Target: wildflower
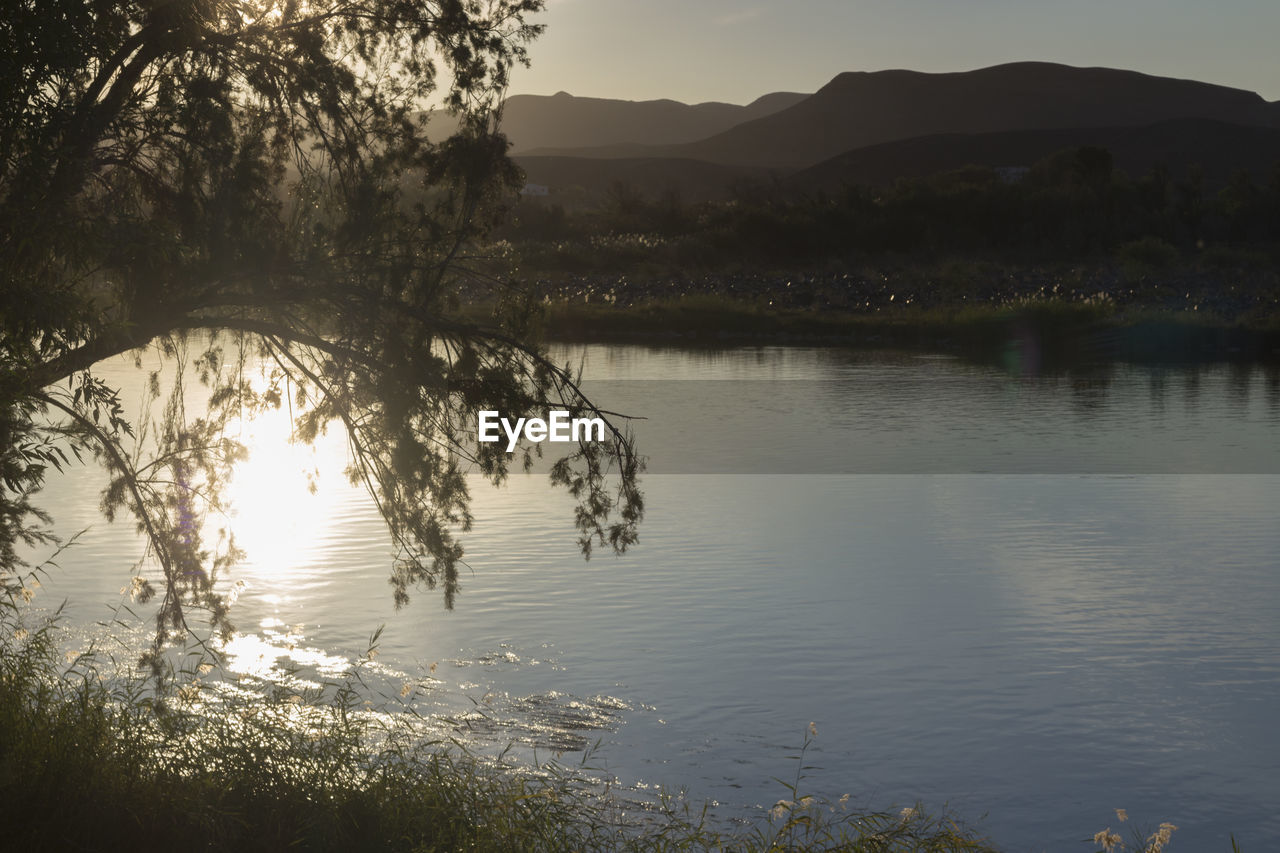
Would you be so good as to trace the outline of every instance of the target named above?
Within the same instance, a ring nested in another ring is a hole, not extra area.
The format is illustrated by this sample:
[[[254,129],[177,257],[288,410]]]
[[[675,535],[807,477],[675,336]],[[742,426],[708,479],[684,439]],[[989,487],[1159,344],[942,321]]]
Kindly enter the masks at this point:
[[[79,656],[79,652],[74,650],[68,650],[64,656],[64,660],[68,663],[75,661]]]
[[[411,694],[412,690],[412,686],[409,682],[405,682],[402,687],[400,693],[400,697],[403,698],[407,697]]]
[[[200,675],[205,675],[212,671],[214,667],[209,663],[203,663],[199,665],[197,670]]]
[[[1094,843],[1100,845],[1106,853],[1110,853],[1121,842],[1121,838],[1117,833],[1112,833],[1109,827],[1097,833],[1096,833],[1093,839]]]
[[[816,722],[811,721],[808,726],[808,732],[811,737],[816,737],[818,733],[817,731]]]
[[[438,663],[434,662],[429,666],[429,673],[434,674],[437,668]]]
[[[29,633],[26,629],[20,628],[15,631],[14,635],[14,639],[18,642],[22,642],[26,640],[29,635]]]
[[[1126,809],[1118,809],[1114,809],[1117,817],[1120,822],[1125,822],[1128,818]]]
[[[914,807],[902,808],[899,816],[902,823],[907,823],[916,816],[916,810]]]
[[[1158,830],[1147,839],[1146,853],[1160,853],[1165,845],[1169,842],[1173,831],[1178,828],[1171,823],[1165,822],[1160,824]]]
[[[779,800],[770,811],[770,818],[773,820],[778,820],[785,816],[795,804],[789,800]]]
[[[798,806],[803,809],[809,809],[813,804],[813,796],[803,796],[797,803]]]
[[[841,807],[842,810],[847,810],[851,794],[845,793],[839,798],[838,803]]]
[[[34,596],[34,590],[29,587],[24,587],[21,592],[21,595],[25,603],[30,603]]]

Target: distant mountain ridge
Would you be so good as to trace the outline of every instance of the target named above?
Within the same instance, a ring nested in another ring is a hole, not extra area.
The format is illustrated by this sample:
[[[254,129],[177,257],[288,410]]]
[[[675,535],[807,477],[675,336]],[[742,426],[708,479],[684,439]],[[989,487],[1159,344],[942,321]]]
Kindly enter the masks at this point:
[[[812,95],[776,92],[743,106],[714,103],[690,105],[668,100],[635,102],[567,96],[514,96],[508,100],[503,125],[531,181],[595,197],[615,181],[629,182],[654,195],[674,189],[691,199],[724,198],[745,181],[765,181],[806,192],[856,184],[886,184],[899,177],[918,177],[967,165],[1027,166],[1060,149],[1087,144],[1112,149],[1116,167],[1137,175],[1160,162],[1174,170],[1199,163],[1209,183],[1220,184],[1239,168],[1266,172],[1280,156],[1280,104],[1243,89],[1106,68],[1082,68],[1043,62],[1019,62],[964,72],[926,73],[903,70],[841,73]],[[562,145],[566,139],[590,144]]]
[[[771,168],[792,171],[811,166],[853,149],[896,140],[932,135],[1086,127],[1127,127],[1185,118],[1208,119],[1242,125],[1280,127],[1280,103],[1269,103],[1255,93],[1218,85],[1105,68],[1083,68],[1040,62],[1020,62],[966,72],[928,73],[910,71],[848,72],[840,74],[814,94],[780,110],[744,122],[698,141],[671,145],[627,144],[537,153],[590,157],[673,157],[703,160],[717,164]]]
[[[1136,177],[1145,174],[1160,164],[1177,171],[1191,165],[1200,166],[1206,187],[1224,186],[1242,168],[1260,178],[1280,161],[1280,128],[1239,125],[1207,119],[1172,119],[1139,127],[1083,128],[1005,131],[977,134],[945,134],[917,137],[858,148],[791,175],[786,180],[787,186],[804,191],[832,190],[844,186],[883,186],[899,178],[918,178],[971,166],[999,167],[1029,166],[1058,151],[1081,146],[1103,147],[1112,153],[1113,167]]]
[[[672,100],[628,101],[612,99],[579,97],[561,92],[553,96],[517,95],[509,97],[503,106],[502,126],[516,154],[535,153],[540,149],[599,147],[620,144],[665,145],[693,142],[719,133],[744,122],[760,118],[794,105],[809,96],[800,93],[778,92],[765,95],[744,106],[715,102],[691,105]]]

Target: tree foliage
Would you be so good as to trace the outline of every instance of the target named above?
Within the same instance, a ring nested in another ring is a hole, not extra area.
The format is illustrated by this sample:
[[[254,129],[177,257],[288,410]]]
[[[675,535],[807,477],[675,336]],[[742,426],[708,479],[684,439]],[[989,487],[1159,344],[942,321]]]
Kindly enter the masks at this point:
[[[219,632],[231,630],[216,575],[237,556],[234,545],[211,546],[200,537],[202,513],[218,508],[222,488],[243,451],[225,431],[230,419],[267,407],[291,405],[297,436],[311,439],[332,423],[346,428],[354,461],[351,476],[369,486],[398,551],[391,578],[398,603],[414,585],[439,586],[452,604],[462,551],[453,534],[470,523],[466,470],[501,483],[512,460],[498,445],[476,443],[474,424],[480,408],[518,414],[559,406],[598,414],[567,371],[530,343],[529,310],[514,286],[480,276],[471,253],[476,239],[493,225],[519,178],[496,126],[507,78],[541,28],[530,21],[541,0],[16,0],[0,21],[0,571],[18,572],[24,547],[48,538],[34,498],[49,468],[65,467],[69,453],[95,455],[111,473],[103,510],[133,515],[162,578],[156,651],[195,605],[208,611]],[[640,464],[623,429],[603,444],[582,444],[552,472],[579,500],[580,545],[624,549],[635,540],[643,504],[635,483]],[[188,414],[180,378],[154,425],[134,419],[92,365],[151,343],[210,384],[208,409]],[[465,320],[457,304],[483,286],[501,297],[492,319]],[[436,139],[425,108],[432,100],[457,115],[454,135]],[[271,365],[264,384],[233,368],[251,359]]]
[[[896,263],[898,258],[966,254],[1078,264],[1082,259],[1104,257],[1131,242],[1151,237],[1195,253],[1205,246],[1273,251],[1280,245],[1280,159],[1265,173],[1238,172],[1227,179],[1220,167],[1216,184],[1195,165],[1174,171],[1158,165],[1136,176],[1115,168],[1110,151],[1084,145],[1046,155],[1021,175],[975,165],[878,186],[847,185],[809,193],[786,181],[771,186],[742,184],[728,201],[683,202],[671,193],[645,195],[638,188],[615,184],[592,204],[563,206],[536,199],[525,200],[495,233],[510,242],[527,270],[575,273],[649,271],[732,270],[744,266],[795,269],[864,263],[868,256]]]

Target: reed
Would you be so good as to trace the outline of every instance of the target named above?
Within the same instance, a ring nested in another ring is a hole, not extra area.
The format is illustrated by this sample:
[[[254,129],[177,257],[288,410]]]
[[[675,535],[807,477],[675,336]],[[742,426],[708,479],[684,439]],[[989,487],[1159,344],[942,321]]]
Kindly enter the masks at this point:
[[[216,669],[195,659],[175,669],[162,691],[150,680],[106,675],[106,661],[94,653],[64,655],[56,614],[34,624],[19,583],[0,593],[0,796],[7,807],[2,846],[17,850],[85,850],[550,851],[964,851],[992,849],[950,816],[932,816],[919,809],[871,814],[850,811],[848,799],[827,803],[802,792],[803,772],[782,787],[787,797],[749,828],[718,828],[682,797],[666,795],[644,805],[582,782],[579,775],[552,762],[521,771],[467,752],[460,744],[422,739],[413,713],[370,713],[358,663],[342,680],[304,695],[281,689],[262,695],[229,690]]]

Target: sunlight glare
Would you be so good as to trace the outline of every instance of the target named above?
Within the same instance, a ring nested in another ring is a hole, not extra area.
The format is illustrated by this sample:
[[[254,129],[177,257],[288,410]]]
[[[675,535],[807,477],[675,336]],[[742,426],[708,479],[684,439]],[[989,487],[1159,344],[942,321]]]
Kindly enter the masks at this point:
[[[244,566],[254,573],[277,579],[290,569],[307,564],[318,555],[335,524],[341,502],[340,495],[351,487],[341,473],[348,460],[343,435],[332,433],[319,436],[313,446],[291,441],[291,420],[286,408],[265,412],[253,420],[240,424],[237,439],[248,448],[248,458],[237,466],[229,488],[229,525],[237,545],[247,553]]]

